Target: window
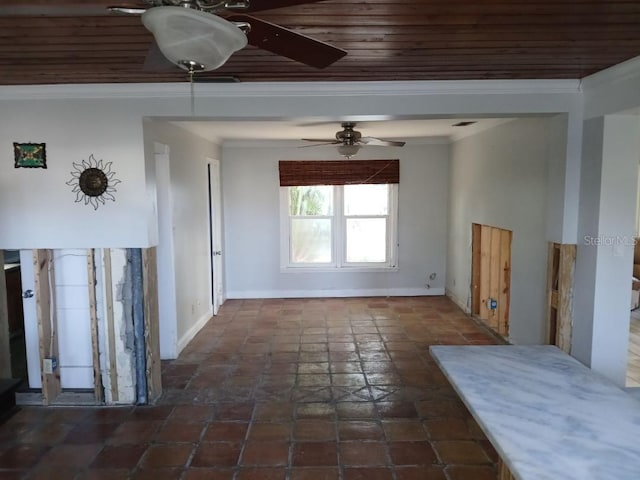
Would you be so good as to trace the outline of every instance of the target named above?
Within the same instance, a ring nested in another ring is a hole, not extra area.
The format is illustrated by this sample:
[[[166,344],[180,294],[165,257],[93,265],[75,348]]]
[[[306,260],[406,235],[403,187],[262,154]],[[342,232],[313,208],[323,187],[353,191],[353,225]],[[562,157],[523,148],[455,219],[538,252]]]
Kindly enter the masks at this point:
[[[348,269],[395,268],[396,240],[397,184],[358,184],[329,186],[321,185],[281,187],[282,234],[281,239],[282,266],[286,269]]]

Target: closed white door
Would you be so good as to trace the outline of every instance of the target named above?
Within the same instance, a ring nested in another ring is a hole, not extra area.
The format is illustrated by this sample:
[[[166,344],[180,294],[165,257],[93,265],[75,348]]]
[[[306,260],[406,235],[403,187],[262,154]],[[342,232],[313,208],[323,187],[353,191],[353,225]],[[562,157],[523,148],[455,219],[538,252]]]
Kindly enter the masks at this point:
[[[220,306],[224,303],[223,290],[222,265],[222,226],[221,215],[222,215],[221,204],[220,164],[218,160],[209,160],[208,168],[209,184],[209,202],[210,224],[211,275],[212,306],[213,314],[217,314]]]

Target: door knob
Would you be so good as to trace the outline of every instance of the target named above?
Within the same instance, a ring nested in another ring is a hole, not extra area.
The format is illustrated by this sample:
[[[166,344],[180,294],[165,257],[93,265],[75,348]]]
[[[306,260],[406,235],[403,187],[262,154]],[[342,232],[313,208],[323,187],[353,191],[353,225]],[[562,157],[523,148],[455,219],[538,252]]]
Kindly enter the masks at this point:
[[[22,296],[24,297],[22,298],[30,298],[34,297],[34,293],[33,290],[29,289],[25,291],[24,291]]]

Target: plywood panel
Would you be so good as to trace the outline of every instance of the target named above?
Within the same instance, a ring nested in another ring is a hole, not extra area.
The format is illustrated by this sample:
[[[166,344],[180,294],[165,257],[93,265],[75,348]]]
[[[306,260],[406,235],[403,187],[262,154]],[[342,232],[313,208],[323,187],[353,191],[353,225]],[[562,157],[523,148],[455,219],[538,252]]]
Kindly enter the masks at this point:
[[[481,230],[482,228],[480,224],[472,224],[472,264],[471,297],[472,304],[471,305],[471,313],[478,316],[480,312],[480,272],[481,264],[480,260],[481,248]]]
[[[8,315],[7,300],[6,281],[4,269],[4,254],[2,250],[0,250],[0,378],[6,379],[11,378],[10,336]]]
[[[501,335],[507,336],[509,331],[511,253],[512,231],[486,225],[472,224],[472,282],[471,286],[472,306],[472,312],[488,326]],[[489,307],[492,299],[498,304],[494,310]]]
[[[500,230],[500,276],[498,307],[498,333],[506,337],[509,333],[510,288],[511,260],[511,250],[512,232],[507,230]]]
[[[488,320],[490,314],[488,306],[488,301],[490,294],[490,281],[491,251],[491,227],[482,224],[481,229],[480,262],[480,286],[479,291],[480,300],[479,319]]]
[[[111,250],[106,247],[103,251],[104,279],[105,285],[105,304],[107,328],[107,336],[109,355],[109,373],[111,400],[112,403],[117,403],[119,399],[118,377],[116,359],[115,334],[114,313],[113,306],[114,302],[113,295],[112,272]]]
[[[546,337],[549,344],[555,344],[556,330],[556,325],[555,308],[553,305],[552,293],[554,289],[554,259],[555,245],[553,242],[549,242],[548,246],[547,263],[547,331]]]
[[[157,252],[155,247],[142,250],[143,286],[146,357],[148,397],[150,403],[153,403],[162,394],[160,352],[159,335],[158,289],[157,280]]]
[[[573,318],[573,300],[574,274],[577,248],[576,245],[564,244],[560,246],[560,255],[558,277],[558,315],[557,326],[556,345],[567,353],[571,351],[572,324]]]
[[[96,298],[96,286],[95,253],[94,249],[88,249],[87,255],[88,289],[91,331],[94,383],[94,395],[96,402],[101,403],[104,401],[103,389],[99,356],[98,329],[97,303]]]
[[[55,294],[53,254],[52,250],[34,250],[33,258],[34,262],[36,309],[39,337],[39,349],[41,366],[46,358],[58,358],[57,323],[55,301]],[[55,401],[61,391],[60,376],[60,368],[56,368],[50,375],[42,371],[42,384],[43,404],[48,405]]]
[[[551,243],[548,250],[547,271],[547,297],[548,301],[547,326],[547,338],[549,343],[557,346],[567,353],[571,352],[571,345],[573,314],[573,300],[574,276],[577,248],[576,244],[563,244]]]
[[[489,290],[490,300],[499,301],[500,293],[501,271],[501,266],[500,262],[501,258],[501,231],[497,228],[491,228],[490,264],[490,280]],[[498,331],[498,313],[497,308],[489,311],[488,325],[496,331]]]

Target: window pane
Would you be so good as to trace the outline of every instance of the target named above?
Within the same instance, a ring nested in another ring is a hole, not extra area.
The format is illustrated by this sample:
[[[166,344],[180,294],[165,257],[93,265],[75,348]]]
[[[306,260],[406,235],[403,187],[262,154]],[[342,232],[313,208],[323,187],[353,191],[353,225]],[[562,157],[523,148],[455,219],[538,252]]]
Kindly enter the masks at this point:
[[[329,216],[333,214],[333,186],[300,186],[298,187],[289,187],[289,203],[291,216]]]
[[[380,185],[344,185],[344,211],[346,216],[355,215],[386,215],[388,212],[388,185],[384,184]]]
[[[332,231],[330,219],[292,219],[291,224],[291,263],[330,263],[332,260],[331,249],[332,251]]]
[[[385,218],[360,218],[356,219],[347,219],[347,236],[346,261],[351,263],[378,262],[383,262],[387,261],[386,254],[387,249],[386,220]]]

